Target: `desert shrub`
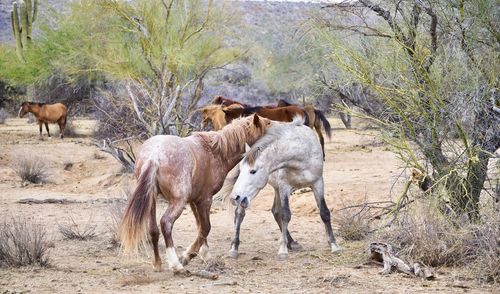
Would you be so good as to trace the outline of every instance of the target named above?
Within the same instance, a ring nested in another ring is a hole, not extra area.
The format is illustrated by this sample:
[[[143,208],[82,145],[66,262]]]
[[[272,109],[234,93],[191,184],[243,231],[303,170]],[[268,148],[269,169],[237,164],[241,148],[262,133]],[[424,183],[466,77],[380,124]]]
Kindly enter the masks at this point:
[[[340,237],[347,241],[353,241],[362,240],[366,238],[370,231],[369,220],[369,216],[366,214],[367,210],[357,209],[359,210],[347,209],[340,209],[336,215],[336,221],[339,225],[337,232]]]
[[[2,108],[0,108],[0,124],[4,124],[8,116],[8,113]]]
[[[49,266],[49,259],[48,254],[49,250],[49,246],[47,242],[47,234],[45,229],[41,224],[35,223],[25,218],[7,218],[0,225],[0,267],[17,267],[29,265],[45,266]]]
[[[398,221],[379,235],[379,239],[392,245],[396,248],[397,254],[410,261],[421,262],[430,266],[468,266],[472,275],[484,281],[498,283],[500,279],[500,218],[498,214],[491,216],[483,216],[482,223],[472,224],[465,218],[460,219],[442,214],[439,209],[429,204],[425,204],[418,208],[414,207],[404,215],[399,216]]]
[[[85,241],[93,239],[97,236],[96,229],[97,225],[92,225],[91,222],[92,217],[90,217],[88,221],[84,224],[77,224],[73,218],[74,217],[69,217],[68,224],[58,224],[58,228],[60,233],[67,239],[74,240],[78,240]]]
[[[18,154],[12,164],[12,168],[21,179],[23,182],[40,183],[47,183],[51,175],[50,169],[45,160],[37,156],[34,156]]]

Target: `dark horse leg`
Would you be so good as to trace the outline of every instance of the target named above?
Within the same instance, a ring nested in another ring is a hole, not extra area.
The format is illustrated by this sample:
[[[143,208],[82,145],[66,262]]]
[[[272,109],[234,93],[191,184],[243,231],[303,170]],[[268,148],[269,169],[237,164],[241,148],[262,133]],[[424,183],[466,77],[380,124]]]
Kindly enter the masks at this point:
[[[279,190],[278,188],[274,188],[275,194],[274,200],[272,208],[272,211],[274,218],[278,225],[280,229],[280,231],[282,231],[281,218],[281,202],[279,194]],[[287,235],[288,241],[287,245],[289,250],[299,251],[303,249],[303,248],[298,242],[293,239],[289,231],[287,229]]]
[[[65,117],[58,119],[58,123],[60,130],[60,138],[63,139],[64,137],[64,133],[66,122],[66,117]]]
[[[240,205],[238,205],[235,210],[235,216],[234,220],[235,230],[235,235],[233,240],[231,244],[231,248],[229,252],[228,253],[229,256],[233,258],[237,258],[239,253],[238,252],[240,241],[240,230],[241,224],[245,216],[245,208],[244,208]]]
[[[152,208],[151,211],[150,226],[149,231],[153,247],[154,253],[154,261],[153,265],[156,272],[161,270],[161,259],[159,255],[158,243],[159,239],[159,235],[160,235],[156,219],[156,202],[153,202]]]
[[[287,237],[288,229],[288,224],[291,219],[291,213],[289,205],[289,197],[292,191],[291,187],[282,187],[279,192],[280,201],[281,207],[281,224],[282,238],[280,247],[278,253],[278,257],[277,255],[278,260],[286,260],[288,257],[288,235]]]
[[[326,156],[325,152],[324,143],[324,138],[322,134],[321,127],[321,123],[318,119],[317,121],[314,125],[314,128],[319,138],[322,149],[323,155],[323,160],[325,160],[325,156]]]
[[[39,121],[38,124],[39,122],[39,135],[41,139],[42,136],[42,128],[43,122]]]
[[[207,238],[211,229],[210,216],[210,209],[212,202],[210,197],[198,203],[191,203],[191,208],[195,216],[198,230],[198,235],[194,242],[193,242],[183,254],[180,260],[183,265],[186,265],[194,256],[199,255],[204,261],[210,258],[209,250],[207,240]]]
[[[178,218],[181,214],[186,203],[184,199],[188,198],[184,196],[185,197],[180,197],[171,197],[174,199],[169,205],[166,211],[163,215],[160,221],[161,231],[165,239],[167,260],[170,268],[175,272],[182,272],[184,269],[182,265],[179,261],[176,253],[172,237],[172,233],[173,225]]]
[[[50,134],[48,124],[47,122],[43,123],[45,124],[45,127],[47,131],[49,139],[51,137]]]
[[[331,222],[331,217],[330,212],[326,204],[324,197],[324,184],[322,178],[315,183],[314,183],[312,187],[315,198],[318,208],[320,212],[320,216],[324,224],[329,244],[331,248],[331,252],[338,252],[342,249],[336,244],[336,240],[333,233]]]

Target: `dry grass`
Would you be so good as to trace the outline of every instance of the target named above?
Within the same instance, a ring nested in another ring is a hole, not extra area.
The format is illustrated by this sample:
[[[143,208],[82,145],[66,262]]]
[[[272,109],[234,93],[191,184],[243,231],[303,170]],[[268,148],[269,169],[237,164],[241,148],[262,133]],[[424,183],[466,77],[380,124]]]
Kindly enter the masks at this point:
[[[50,168],[44,159],[40,157],[36,156],[32,156],[20,153],[18,154],[12,162],[11,167],[21,179],[24,182],[29,182],[37,184],[42,183],[47,183],[51,176]]]
[[[347,206],[342,200],[342,208],[337,211],[333,214],[335,221],[339,226],[337,233],[342,238],[347,241],[357,241],[362,240],[366,238],[370,232],[370,222],[373,213],[369,206],[365,205],[367,202],[360,204]]]
[[[438,209],[429,204],[425,204],[418,208],[415,207],[391,227],[380,233],[379,239],[392,245],[398,250],[397,254],[412,262],[421,262],[429,266],[466,266],[472,275],[484,281],[498,283],[500,282],[500,217],[497,212],[489,216],[483,216],[482,223],[478,224],[471,224],[466,221],[459,222],[456,217],[452,218],[441,214]]]
[[[3,221],[0,225],[0,267],[17,267],[31,265],[41,266],[44,267],[49,265],[48,251],[50,246],[47,240],[47,234],[45,229],[41,224],[35,223],[25,218],[11,218]]]
[[[357,241],[362,240],[366,238],[370,231],[369,218],[361,211],[355,211],[349,209],[345,210],[341,210],[337,213],[336,217],[336,221],[339,225],[337,232],[340,237],[347,241]]]
[[[120,243],[119,232],[119,226],[125,210],[127,204],[127,200],[130,196],[132,192],[129,187],[125,187],[122,191],[121,196],[111,203],[108,207],[109,218],[110,220],[108,224],[108,230],[110,234],[111,238],[110,237],[110,242],[113,247],[118,247]]]
[[[97,235],[96,230],[97,225],[90,225],[92,217],[90,217],[88,221],[84,224],[77,224],[73,218],[74,217],[70,217],[67,225],[58,224],[58,228],[61,234],[67,239],[74,240],[78,240],[85,241],[94,239]]]

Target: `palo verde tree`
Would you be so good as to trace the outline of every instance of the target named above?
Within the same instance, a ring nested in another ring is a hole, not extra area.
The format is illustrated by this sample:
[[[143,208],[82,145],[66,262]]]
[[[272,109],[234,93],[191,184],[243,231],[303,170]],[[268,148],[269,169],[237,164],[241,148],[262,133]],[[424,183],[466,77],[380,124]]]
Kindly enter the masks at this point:
[[[89,55],[95,60],[96,68],[105,73],[119,84],[123,86],[123,90],[103,92],[101,96],[110,105],[117,108],[126,108],[129,117],[115,117],[119,120],[133,119],[147,136],[174,133],[184,136],[189,130],[188,121],[201,97],[205,77],[212,70],[223,67],[239,58],[239,50],[226,46],[224,42],[224,19],[222,11],[210,1],[206,2],[193,0],[146,0],[128,1],[99,0],[90,2],[109,23],[105,23],[89,36],[92,40],[98,40],[99,45],[89,47]]]
[[[337,18],[319,19],[317,32],[331,49],[319,80],[325,87],[336,92],[364,110],[366,115],[381,125],[387,134],[386,138],[407,165],[425,172],[420,184],[423,190],[431,192],[447,202],[452,211],[459,215],[466,214],[473,222],[479,219],[479,200],[487,177],[488,161],[500,146],[500,117],[498,87],[500,33],[494,24],[499,22],[498,8],[495,1],[489,0],[470,1],[465,0],[449,1],[419,0],[388,0],[380,1],[360,0],[328,5],[324,8],[339,14]],[[346,90],[354,86],[360,89],[356,96]]]

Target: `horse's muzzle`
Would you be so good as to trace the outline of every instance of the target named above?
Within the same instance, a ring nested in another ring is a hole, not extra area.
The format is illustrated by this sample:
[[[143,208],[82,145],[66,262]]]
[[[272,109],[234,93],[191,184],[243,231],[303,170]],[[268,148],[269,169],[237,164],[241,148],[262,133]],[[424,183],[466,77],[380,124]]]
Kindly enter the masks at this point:
[[[236,205],[240,205],[244,208],[247,208],[249,205],[249,201],[247,197],[241,197],[240,195],[236,195],[236,196],[233,200],[232,198],[233,205],[238,206]]]

